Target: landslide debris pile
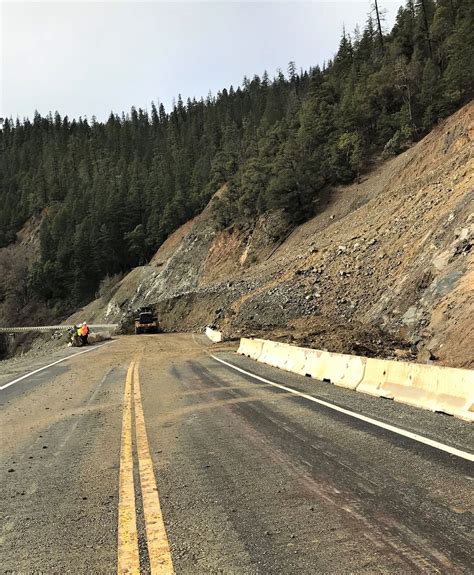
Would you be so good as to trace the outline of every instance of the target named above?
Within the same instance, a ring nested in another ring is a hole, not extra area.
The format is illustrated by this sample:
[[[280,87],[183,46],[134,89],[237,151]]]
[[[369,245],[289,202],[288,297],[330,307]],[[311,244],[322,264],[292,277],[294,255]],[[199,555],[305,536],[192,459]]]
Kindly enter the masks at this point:
[[[210,323],[223,330],[227,336],[261,335],[334,351],[437,362],[452,366],[474,367],[474,309],[472,289],[474,282],[472,246],[474,234],[474,197],[473,166],[474,107],[471,103],[442,123],[418,144],[392,160],[380,164],[356,184],[331,190],[318,216],[293,231],[282,243],[275,242],[278,214],[261,218],[252,230],[228,229],[216,232],[211,206],[168,238],[148,266],[136,268],[114,287],[109,297],[97,300],[79,313],[91,320],[118,321],[140,305],[154,305],[166,330],[198,329]]]

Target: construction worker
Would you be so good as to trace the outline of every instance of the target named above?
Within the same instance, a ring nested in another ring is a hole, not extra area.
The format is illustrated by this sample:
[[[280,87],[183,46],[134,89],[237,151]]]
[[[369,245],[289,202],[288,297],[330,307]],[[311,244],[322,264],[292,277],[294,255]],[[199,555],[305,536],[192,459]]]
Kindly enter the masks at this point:
[[[82,344],[85,345],[89,345],[88,338],[89,332],[89,328],[86,322],[83,322],[81,329],[81,336]]]
[[[68,340],[68,345],[71,346],[74,344],[74,341],[77,335],[77,326],[74,325],[73,327],[69,328],[67,332]]]
[[[83,345],[82,336],[82,326],[80,325],[76,325],[78,326],[74,326],[76,330],[75,342],[77,346],[81,346]]]

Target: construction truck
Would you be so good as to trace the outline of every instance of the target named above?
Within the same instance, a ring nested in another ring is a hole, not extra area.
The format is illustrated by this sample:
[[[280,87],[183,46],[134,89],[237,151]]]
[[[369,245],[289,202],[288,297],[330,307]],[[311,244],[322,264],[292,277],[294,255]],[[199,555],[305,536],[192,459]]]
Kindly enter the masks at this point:
[[[152,308],[148,307],[141,307],[137,312],[135,320],[135,334],[150,333],[157,333],[160,331],[157,317],[154,314]]]

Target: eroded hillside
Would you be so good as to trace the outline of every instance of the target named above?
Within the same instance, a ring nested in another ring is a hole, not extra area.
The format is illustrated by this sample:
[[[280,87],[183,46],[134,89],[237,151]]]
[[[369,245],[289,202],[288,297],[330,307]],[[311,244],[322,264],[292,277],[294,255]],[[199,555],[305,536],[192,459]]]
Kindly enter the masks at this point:
[[[278,215],[260,219],[252,231],[243,231],[232,228],[216,232],[210,207],[167,239],[148,266],[137,267],[113,289],[110,296],[95,301],[70,319],[117,321],[133,309],[146,303],[155,305],[165,330],[183,330],[200,328],[207,324],[215,324],[229,336],[265,334],[330,350],[436,361],[442,364],[469,367],[474,366],[474,265],[472,251],[474,232],[474,172],[473,167],[474,107],[472,103],[441,124],[419,143],[399,156],[380,165],[358,183],[332,190],[325,205],[321,205],[319,215],[296,229],[283,241],[274,239],[282,234]]]

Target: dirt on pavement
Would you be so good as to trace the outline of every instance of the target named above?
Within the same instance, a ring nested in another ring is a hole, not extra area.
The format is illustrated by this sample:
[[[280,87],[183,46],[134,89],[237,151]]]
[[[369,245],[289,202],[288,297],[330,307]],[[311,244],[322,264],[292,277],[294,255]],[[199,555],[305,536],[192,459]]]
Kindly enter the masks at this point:
[[[104,347],[57,365],[2,391],[2,486],[0,499],[3,515],[0,533],[3,548],[2,567],[6,573],[116,573],[121,435],[126,374],[131,360],[138,357],[141,392],[147,435],[163,516],[176,572],[185,574],[224,573],[254,574],[261,573],[413,573],[438,572],[461,573],[469,571],[468,537],[473,520],[468,510],[472,482],[465,462],[347,417],[258,381],[217,362],[206,353],[228,346],[212,346],[202,337],[184,333],[122,337]],[[466,449],[470,428],[464,422],[282,372],[231,354],[218,352],[220,358],[297,390]],[[141,572],[148,573],[142,497],[136,461],[134,479]]]

